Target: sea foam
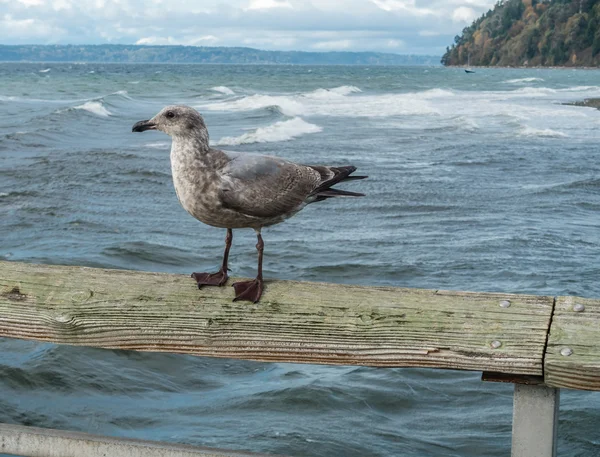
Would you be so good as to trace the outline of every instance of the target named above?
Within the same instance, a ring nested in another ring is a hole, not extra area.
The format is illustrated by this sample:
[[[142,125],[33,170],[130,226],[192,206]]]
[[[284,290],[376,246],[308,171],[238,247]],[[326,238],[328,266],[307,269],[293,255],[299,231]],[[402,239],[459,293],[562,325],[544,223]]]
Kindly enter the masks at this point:
[[[279,108],[282,113],[291,116],[296,116],[304,113],[306,109],[304,105],[293,98],[293,96],[277,96],[257,94],[234,100],[220,103],[207,104],[202,106],[203,109],[213,111],[251,111],[275,106]]]
[[[101,102],[95,101],[88,101],[81,105],[75,106],[74,109],[83,110],[87,111],[98,116],[105,117],[112,115],[112,113],[103,106]]]
[[[569,136],[562,132],[550,129],[551,128],[542,129],[538,129],[528,126],[524,126],[519,133],[521,136],[536,137],[562,138]]]
[[[362,92],[358,87],[354,86],[345,85],[329,89],[319,88],[314,91],[302,94],[302,96],[309,98],[323,99],[327,99],[343,97],[353,93],[358,93]]]
[[[314,91],[305,93],[284,95],[272,95],[256,94],[243,97],[237,99],[205,104],[197,106],[201,109],[209,111],[239,112],[266,109],[275,107],[284,115],[292,117],[307,115],[351,117],[384,117],[398,115],[438,114],[438,110],[432,106],[431,101],[455,96],[454,92],[443,89],[433,89],[421,92],[394,94],[363,95],[360,89],[354,86],[341,86],[331,89],[318,89]]]
[[[544,79],[536,77],[527,77],[525,78],[520,78],[503,81],[504,83],[513,84],[517,84],[531,82],[539,81],[543,83]]]
[[[258,128],[254,131],[245,133],[237,137],[225,137],[219,140],[216,144],[228,146],[244,144],[287,141],[299,136],[306,134],[315,133],[322,131],[320,126],[306,122],[301,117],[295,117],[288,120],[280,121],[268,126]]]
[[[214,86],[216,87],[212,87],[211,90],[217,92],[227,95],[234,95],[235,93],[233,90],[225,86]]]

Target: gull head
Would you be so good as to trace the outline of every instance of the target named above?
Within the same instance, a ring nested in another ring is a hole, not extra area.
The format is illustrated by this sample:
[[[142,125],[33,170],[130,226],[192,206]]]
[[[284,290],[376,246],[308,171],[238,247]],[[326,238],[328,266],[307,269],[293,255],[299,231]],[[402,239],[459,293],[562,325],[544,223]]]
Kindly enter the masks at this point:
[[[196,109],[183,105],[171,105],[164,108],[151,119],[137,122],[132,128],[132,132],[142,132],[148,130],[159,130],[173,137],[183,138],[188,137],[197,137],[208,138],[207,130],[203,119]]]

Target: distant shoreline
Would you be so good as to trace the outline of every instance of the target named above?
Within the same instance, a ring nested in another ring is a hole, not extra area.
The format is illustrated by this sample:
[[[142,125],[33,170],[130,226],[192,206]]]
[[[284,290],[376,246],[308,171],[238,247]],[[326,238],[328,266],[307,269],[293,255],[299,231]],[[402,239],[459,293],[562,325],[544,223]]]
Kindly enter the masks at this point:
[[[94,45],[0,45],[0,62],[22,62],[117,63],[141,63],[146,64],[157,63],[174,64],[178,63],[193,64],[282,65],[431,65],[440,64],[440,57],[431,55],[416,55],[375,52],[329,51],[325,52],[313,51],[272,51],[241,47],[175,46],[106,44]]]
[[[39,64],[48,65],[55,64],[96,65],[100,64],[105,65],[193,65],[216,66],[292,66],[320,67],[335,66],[341,67],[343,66],[362,67],[424,67],[422,68],[437,67],[442,68],[442,64],[419,64],[415,63],[397,64],[388,64],[346,63],[286,63],[272,62],[242,63],[226,62],[222,63],[196,62],[154,62],[150,61],[146,62],[140,61],[136,61],[132,62],[128,61],[121,62],[115,61],[60,61],[52,60],[48,61],[34,60],[0,60],[0,65],[5,64]]]

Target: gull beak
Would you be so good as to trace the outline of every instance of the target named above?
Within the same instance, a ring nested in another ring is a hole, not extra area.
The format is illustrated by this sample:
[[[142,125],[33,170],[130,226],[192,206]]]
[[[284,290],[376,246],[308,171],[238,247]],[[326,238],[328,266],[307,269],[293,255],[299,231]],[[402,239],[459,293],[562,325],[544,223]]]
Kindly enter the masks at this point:
[[[143,120],[134,124],[132,128],[132,132],[142,132],[148,130],[156,130],[157,128],[155,123],[150,120]]]

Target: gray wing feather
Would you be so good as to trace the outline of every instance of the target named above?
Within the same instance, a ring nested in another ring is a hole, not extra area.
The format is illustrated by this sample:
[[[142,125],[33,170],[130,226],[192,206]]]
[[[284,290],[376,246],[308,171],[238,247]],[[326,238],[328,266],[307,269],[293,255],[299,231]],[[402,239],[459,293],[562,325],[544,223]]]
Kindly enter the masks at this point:
[[[276,157],[259,155],[226,152],[231,160],[226,164],[221,173],[222,178],[219,196],[224,207],[258,218],[270,218],[283,216],[293,213],[301,208],[312,191],[318,186],[321,179],[320,173],[310,167],[293,163]]]

